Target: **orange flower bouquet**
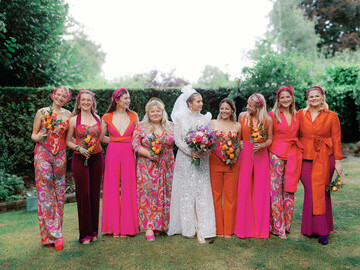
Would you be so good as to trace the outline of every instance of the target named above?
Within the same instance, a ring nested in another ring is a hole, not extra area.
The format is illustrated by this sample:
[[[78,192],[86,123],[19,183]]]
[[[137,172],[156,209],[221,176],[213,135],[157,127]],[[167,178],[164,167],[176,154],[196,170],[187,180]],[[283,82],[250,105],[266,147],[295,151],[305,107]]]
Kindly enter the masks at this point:
[[[148,139],[150,151],[150,155],[152,156],[161,154],[163,146],[160,139],[156,138],[155,134],[152,134]],[[157,162],[157,166],[159,167],[159,162]]]
[[[259,126],[260,127],[254,126],[253,127],[253,123],[251,119],[250,122],[250,139],[251,143],[262,143],[266,141],[266,134],[263,128],[263,124],[261,122]],[[254,151],[254,155],[256,156],[256,151]]]
[[[222,142],[221,147],[223,150],[224,161],[226,164],[230,164],[230,168],[232,171],[232,165],[234,162],[235,158],[238,158],[239,154],[238,148],[239,150],[240,145],[238,142],[237,134],[235,133],[229,133],[226,137],[222,139]]]
[[[335,192],[343,187],[345,185],[342,182],[341,176],[337,175],[336,177],[330,184],[326,189],[327,192],[331,192],[329,191]]]
[[[61,119],[57,119],[57,114],[53,109],[51,106],[49,110],[44,112],[44,111],[41,112],[44,118],[42,123],[43,127],[42,129],[46,134],[46,135],[42,140],[43,143],[45,143],[48,133],[55,129],[56,126],[62,124],[62,120]]]
[[[96,141],[94,136],[88,131],[86,131],[84,135],[85,136],[84,143],[85,141],[85,145],[83,147],[87,149],[90,153],[94,152],[96,145]],[[88,157],[85,159],[84,166],[88,166]]]

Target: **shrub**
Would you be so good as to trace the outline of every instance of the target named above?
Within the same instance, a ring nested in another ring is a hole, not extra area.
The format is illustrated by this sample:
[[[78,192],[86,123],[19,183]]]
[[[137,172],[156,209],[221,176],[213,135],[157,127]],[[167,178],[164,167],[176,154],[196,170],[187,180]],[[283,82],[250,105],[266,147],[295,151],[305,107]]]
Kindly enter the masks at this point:
[[[7,202],[21,199],[24,191],[25,191],[24,183],[22,179],[22,177],[20,177],[6,173],[5,172],[4,170],[0,170],[0,201],[5,201]]]

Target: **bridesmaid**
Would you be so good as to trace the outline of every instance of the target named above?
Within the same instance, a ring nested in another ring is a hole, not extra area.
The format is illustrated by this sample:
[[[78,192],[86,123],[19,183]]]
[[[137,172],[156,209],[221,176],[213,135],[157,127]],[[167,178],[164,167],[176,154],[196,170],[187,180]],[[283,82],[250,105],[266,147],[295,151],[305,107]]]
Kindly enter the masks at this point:
[[[112,102],[107,112],[103,117],[102,126],[101,141],[108,144],[105,160],[105,166],[103,190],[102,219],[102,232],[111,234],[115,237],[130,235],[134,235],[139,232],[137,210],[136,178],[135,169],[136,164],[134,152],[132,148],[132,136],[138,121],[138,117],[136,113],[129,110],[130,100],[130,96],[127,89],[121,88],[113,92]],[[109,133],[109,137],[105,136],[107,130]]]
[[[234,141],[238,142],[241,132],[241,125],[236,120],[236,108],[233,100],[226,98],[220,102],[220,111],[217,120],[212,120],[211,124],[214,129],[216,138],[216,144],[215,148],[210,155],[210,172],[212,191],[214,203],[216,224],[216,233],[219,238],[230,238],[234,232],[236,208],[237,194],[238,170],[239,172],[238,162],[238,158],[234,158],[232,164],[226,164],[226,157],[222,146],[226,143],[225,139],[230,137]],[[234,150],[239,152],[239,149]]]
[[[272,119],[274,136],[272,144],[269,148],[270,168],[270,188],[271,192],[270,199],[271,203],[270,208],[270,232],[278,236],[283,239],[286,239],[286,233],[290,233],[291,221],[292,221],[294,202],[294,194],[296,191],[300,176],[302,161],[302,154],[303,148],[298,139],[299,135],[299,119],[295,107],[295,99],[292,86],[280,88],[276,93],[276,101],[273,110],[268,114]]]
[[[311,236],[315,235],[319,236],[319,242],[324,245],[328,245],[328,235],[333,229],[333,221],[331,201],[329,192],[325,191],[331,180],[335,169],[340,177],[342,173],[342,165],[341,160],[344,159],[341,152],[341,134],[340,123],[338,117],[334,112],[329,110],[325,98],[325,94],[323,90],[320,86],[312,86],[307,90],[306,95],[308,107],[299,111],[300,125],[300,140],[304,147],[302,171],[301,172],[301,180],[305,189],[302,219],[301,232],[304,235]]]
[[[150,99],[145,108],[146,113],[142,122],[137,125],[134,134],[133,148],[138,155],[137,162],[137,183],[138,205],[138,212],[140,227],[146,230],[145,236],[147,240],[151,241],[155,240],[154,231],[158,233],[163,230],[168,230],[172,180],[174,168],[174,155],[173,151],[174,141],[174,128],[173,123],[168,121],[164,103],[157,98]],[[161,146],[161,152],[157,154],[151,151],[152,143],[157,138]]]
[[[72,161],[72,170],[76,188],[76,195],[78,212],[79,232],[79,242],[83,244],[88,244],[92,241],[97,241],[98,232],[100,195],[100,190],[103,168],[103,161],[102,148],[99,140],[101,132],[101,122],[99,116],[95,114],[96,110],[96,102],[94,93],[88,90],[82,90],[77,96],[72,118],[70,120],[69,130],[67,136],[67,144],[70,149],[74,150]],[[76,142],[73,142],[73,135],[75,132]]]
[[[261,94],[255,93],[249,97],[247,104],[247,112],[242,112],[239,117],[239,122],[241,123],[243,148],[240,154],[239,163],[239,171],[238,194],[235,228],[234,233],[241,238],[251,237],[258,238],[269,238],[270,189],[269,160],[267,147],[271,146],[272,140],[272,121],[271,117],[267,115],[265,99]],[[262,140],[258,135],[262,133]]]
[[[38,216],[42,245],[54,246],[56,250],[62,250],[64,246],[63,243],[63,234],[62,229],[64,204],[66,164],[66,143],[65,139],[68,128],[68,121],[71,116],[70,112],[62,107],[70,100],[71,96],[69,89],[63,86],[56,87],[51,95],[53,101],[52,106],[39,109],[36,114],[33,125],[33,129],[31,139],[36,142],[34,158],[36,192],[38,205]],[[56,118],[62,122],[46,132],[43,130],[48,123],[44,120],[46,116]],[[52,110],[52,115],[45,115]]]

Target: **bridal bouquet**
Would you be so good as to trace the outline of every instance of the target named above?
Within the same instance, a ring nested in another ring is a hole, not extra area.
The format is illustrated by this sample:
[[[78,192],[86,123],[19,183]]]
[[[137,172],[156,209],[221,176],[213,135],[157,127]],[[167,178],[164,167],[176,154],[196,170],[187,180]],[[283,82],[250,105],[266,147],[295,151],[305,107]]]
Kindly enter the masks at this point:
[[[50,109],[48,110],[49,111],[41,112],[44,118],[42,124],[43,126],[42,130],[48,134],[48,132],[52,130],[58,125],[62,124],[62,120],[60,119],[59,121],[57,118],[57,114],[53,109],[51,106]],[[42,140],[44,144],[46,140],[46,138],[44,136]]]
[[[208,152],[214,148],[215,146],[215,136],[214,131],[207,126],[196,126],[196,128],[191,128],[187,133],[185,137],[185,141],[189,148],[196,152]],[[201,159],[197,158],[192,161],[192,165],[199,166],[200,164],[200,160]]]

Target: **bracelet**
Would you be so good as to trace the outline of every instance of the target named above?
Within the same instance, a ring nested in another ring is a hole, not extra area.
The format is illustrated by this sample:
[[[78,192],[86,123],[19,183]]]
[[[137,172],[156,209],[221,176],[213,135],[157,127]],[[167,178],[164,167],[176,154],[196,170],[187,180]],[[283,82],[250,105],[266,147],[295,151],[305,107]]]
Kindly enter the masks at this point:
[[[79,152],[80,152],[80,146],[78,144],[75,148],[76,151]]]

